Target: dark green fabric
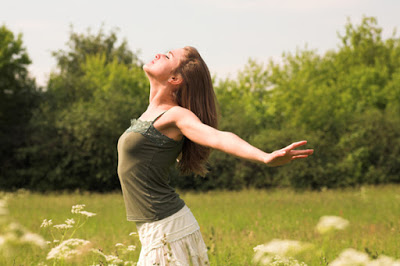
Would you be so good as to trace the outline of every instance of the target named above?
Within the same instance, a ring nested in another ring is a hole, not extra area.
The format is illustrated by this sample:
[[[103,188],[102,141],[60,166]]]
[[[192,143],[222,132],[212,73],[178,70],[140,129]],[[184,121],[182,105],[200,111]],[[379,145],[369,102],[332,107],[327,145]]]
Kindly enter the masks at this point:
[[[167,137],[154,128],[153,123],[159,116],[153,121],[144,121],[137,119],[131,120],[131,126],[120,137],[118,143],[118,174],[120,181],[126,208],[127,218],[130,221],[144,222],[160,220],[169,216],[180,210],[186,204],[169,184],[170,175],[169,170],[176,160],[182,149],[183,141],[176,141]]]

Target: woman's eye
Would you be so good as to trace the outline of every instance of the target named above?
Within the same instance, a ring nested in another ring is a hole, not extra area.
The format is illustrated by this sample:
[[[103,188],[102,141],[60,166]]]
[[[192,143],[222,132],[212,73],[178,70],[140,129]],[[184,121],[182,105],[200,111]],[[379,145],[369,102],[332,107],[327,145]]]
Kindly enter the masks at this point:
[[[169,58],[169,56],[165,55],[168,60]]]

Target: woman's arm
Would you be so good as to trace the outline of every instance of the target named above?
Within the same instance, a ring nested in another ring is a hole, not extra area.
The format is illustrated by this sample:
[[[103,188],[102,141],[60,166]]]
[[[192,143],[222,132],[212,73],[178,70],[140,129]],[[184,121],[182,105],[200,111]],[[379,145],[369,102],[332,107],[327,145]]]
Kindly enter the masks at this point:
[[[175,125],[181,132],[184,135],[192,141],[201,145],[216,149],[235,156],[241,158],[266,164],[269,166],[277,166],[285,164],[295,159],[307,157],[313,153],[313,149],[303,150],[294,150],[294,149],[307,143],[306,141],[302,141],[294,143],[284,148],[271,153],[267,153],[251,145],[233,133],[229,132],[220,131],[202,123],[196,115],[189,110],[177,106],[173,113]]]

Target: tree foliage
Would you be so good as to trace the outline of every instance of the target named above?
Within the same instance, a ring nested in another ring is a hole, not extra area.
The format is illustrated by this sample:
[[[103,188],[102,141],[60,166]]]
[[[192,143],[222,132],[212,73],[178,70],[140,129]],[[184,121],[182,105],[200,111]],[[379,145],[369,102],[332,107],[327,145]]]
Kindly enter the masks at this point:
[[[0,163],[1,167],[0,174],[0,186],[6,183],[13,183],[13,176],[15,172],[15,168],[25,163],[18,156],[18,149],[26,145],[25,139],[29,133],[27,128],[31,115],[31,111],[35,107],[38,100],[38,92],[33,79],[29,78],[27,68],[31,61],[24,47],[21,34],[16,36],[4,25],[0,27]]]
[[[85,35],[71,33],[67,51],[54,52],[58,65],[58,70],[52,74],[48,83],[48,89],[44,95],[45,99],[36,111],[31,121],[32,133],[30,146],[23,151],[31,163],[27,168],[20,171],[26,181],[26,186],[39,190],[56,189],[78,189],[104,191],[117,188],[119,183],[116,173],[117,160],[116,145],[119,136],[129,125],[130,119],[137,116],[145,109],[148,90],[148,83],[136,55],[129,50],[125,41],[118,45],[115,30],[107,34],[101,29],[96,35],[89,32]]]
[[[235,169],[227,176],[219,171],[214,171],[213,178],[228,178],[232,188],[252,186],[262,187],[281,185],[290,185],[303,188],[331,187],[392,182],[399,182],[399,150],[396,145],[400,138],[400,107],[399,67],[400,39],[393,36],[385,41],[381,37],[382,28],[378,28],[376,18],[365,17],[357,27],[347,22],[344,35],[340,36],[341,44],[338,51],[329,51],[321,56],[315,51],[306,49],[283,55],[283,63],[278,64],[271,61],[267,66],[250,61],[236,81],[228,80],[218,84],[218,98],[225,100],[225,96],[237,92],[243,94],[238,97],[230,97],[231,102],[221,104],[223,119],[230,122],[238,132],[247,131],[248,140],[255,145],[268,151],[282,147],[296,140],[307,139],[316,152],[312,157],[277,169],[266,169],[253,164],[226,157],[225,165],[233,164]],[[218,161],[212,161],[213,170],[222,168]],[[252,122],[248,124],[241,124],[242,119]],[[231,129],[229,125],[223,124],[223,129]]]
[[[307,139],[316,153],[307,159],[296,161],[287,166],[272,168],[238,159],[217,151],[212,154],[209,164],[210,172],[205,178],[190,176],[179,176],[176,170],[171,183],[181,189],[239,189],[247,187],[260,188],[282,186],[292,186],[298,188],[344,187],[366,184],[400,183],[400,39],[395,35],[385,40],[375,18],[365,16],[359,25],[353,25],[349,20],[339,38],[339,48],[321,54],[311,49],[299,49],[293,53],[284,53],[280,64],[273,61],[263,64],[251,59],[234,79],[226,79],[215,83],[221,118],[220,129],[233,132],[263,150],[272,151],[302,139]],[[120,188],[116,172],[117,161],[116,144],[120,135],[129,125],[129,120],[140,115],[146,109],[149,85],[136,54],[130,51],[125,40],[118,45],[116,32],[105,33],[102,29],[96,34],[88,33],[84,34],[71,33],[67,48],[53,53],[58,63],[57,71],[51,74],[46,90],[42,92],[40,104],[34,111],[28,127],[30,135],[23,147],[18,149],[18,156],[24,163],[16,173],[18,182],[2,182],[3,188],[24,187],[42,190],[53,189],[82,189],[104,191]]]

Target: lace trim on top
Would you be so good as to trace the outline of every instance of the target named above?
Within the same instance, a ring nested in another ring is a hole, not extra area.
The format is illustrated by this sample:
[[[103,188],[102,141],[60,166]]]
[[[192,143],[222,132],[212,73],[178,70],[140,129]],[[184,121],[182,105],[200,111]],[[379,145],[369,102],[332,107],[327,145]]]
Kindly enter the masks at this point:
[[[131,126],[126,130],[127,134],[129,132],[136,132],[148,137],[154,142],[159,145],[163,145],[169,142],[180,143],[183,139],[179,141],[170,138],[163,134],[159,131],[153,126],[153,121],[145,121],[138,119],[132,119],[131,122]]]

